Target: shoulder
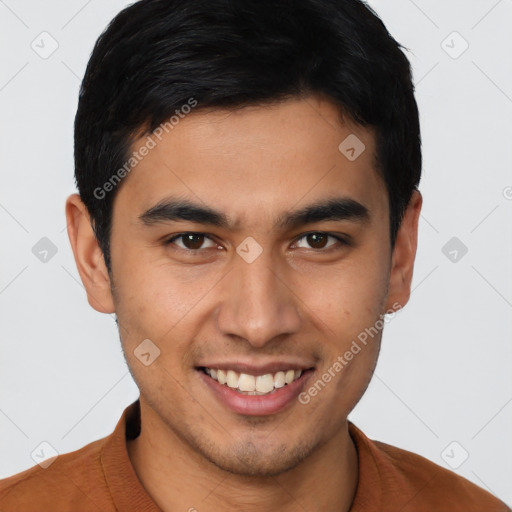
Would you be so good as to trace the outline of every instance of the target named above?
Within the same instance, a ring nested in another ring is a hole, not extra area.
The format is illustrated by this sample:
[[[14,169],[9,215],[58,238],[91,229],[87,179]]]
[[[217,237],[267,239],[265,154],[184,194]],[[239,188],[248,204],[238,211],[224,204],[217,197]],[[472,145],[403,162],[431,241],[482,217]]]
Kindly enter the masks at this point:
[[[382,489],[380,493],[383,504],[393,502],[400,505],[403,512],[419,512],[435,510],[439,511],[462,512],[510,512],[510,508],[490,493],[461,476],[417,454],[379,441],[370,440],[358,429],[352,425],[351,432],[359,452],[366,459],[365,464],[369,475],[372,470]]]
[[[374,441],[376,448],[389,465],[396,478],[400,481],[419,490],[418,498],[436,501],[438,497],[442,497],[443,502],[450,501],[454,503],[472,505],[478,504],[495,506],[484,510],[507,510],[500,501],[488,492],[461,476],[435,463],[424,457],[406,450],[380,442]]]
[[[101,455],[102,446],[109,436],[102,439],[92,442],[77,450],[69,453],[59,455],[47,466],[43,465],[36,465],[24,471],[0,480],[0,509],[6,512],[23,510],[27,512],[49,510],[71,510],[84,511],[111,510],[106,507],[105,494],[109,493],[102,468]]]

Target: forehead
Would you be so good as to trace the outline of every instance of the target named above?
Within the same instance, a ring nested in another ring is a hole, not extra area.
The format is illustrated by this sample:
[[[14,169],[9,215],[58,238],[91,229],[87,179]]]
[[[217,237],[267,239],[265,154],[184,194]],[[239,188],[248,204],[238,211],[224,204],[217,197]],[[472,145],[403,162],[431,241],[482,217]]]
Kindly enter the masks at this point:
[[[337,107],[327,100],[313,96],[302,99],[292,99],[271,105],[247,107],[235,110],[198,110],[182,117],[167,131],[163,130],[159,137],[150,134],[152,147],[124,179],[115,201],[114,216],[121,215],[134,223],[140,215],[169,196],[179,197],[223,211],[232,225],[256,226],[266,220],[270,222],[292,208],[339,196],[350,198],[366,206],[373,215],[384,214],[387,208],[387,191],[374,166],[375,140],[373,130],[363,128],[347,119],[343,120]],[[146,135],[133,144],[132,151],[138,151],[149,142]]]

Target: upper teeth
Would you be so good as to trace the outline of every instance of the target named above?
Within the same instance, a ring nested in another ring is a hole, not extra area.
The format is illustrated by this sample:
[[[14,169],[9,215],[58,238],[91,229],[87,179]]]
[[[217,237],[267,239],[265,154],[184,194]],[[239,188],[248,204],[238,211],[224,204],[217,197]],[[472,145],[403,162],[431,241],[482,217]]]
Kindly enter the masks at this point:
[[[291,369],[285,372],[281,371],[274,374],[267,374],[259,376],[255,376],[230,370],[215,369],[205,368],[206,373],[221,384],[225,384],[229,387],[243,392],[247,392],[251,394],[268,393],[274,390],[289,384],[301,376],[303,370],[295,370]]]

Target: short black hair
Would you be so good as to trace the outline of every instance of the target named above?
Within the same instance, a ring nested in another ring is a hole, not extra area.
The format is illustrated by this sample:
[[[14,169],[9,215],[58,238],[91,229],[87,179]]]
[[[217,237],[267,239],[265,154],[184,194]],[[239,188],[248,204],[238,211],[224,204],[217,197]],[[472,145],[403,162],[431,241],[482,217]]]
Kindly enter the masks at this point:
[[[404,47],[393,39],[375,12],[362,0],[141,0],[127,7],[116,16],[96,41],[81,87],[74,129],[75,178],[79,193],[91,217],[91,223],[110,274],[110,239],[114,198],[119,189],[111,179],[126,176],[132,143],[141,135],[148,135],[193,101],[197,104],[194,110],[217,108],[234,108],[272,103],[316,93],[334,102],[342,115],[347,115],[359,125],[376,127],[376,169],[386,184],[390,207],[390,237],[392,249],[406,208],[421,176],[421,142],[418,110],[415,98],[410,64],[403,51]]]

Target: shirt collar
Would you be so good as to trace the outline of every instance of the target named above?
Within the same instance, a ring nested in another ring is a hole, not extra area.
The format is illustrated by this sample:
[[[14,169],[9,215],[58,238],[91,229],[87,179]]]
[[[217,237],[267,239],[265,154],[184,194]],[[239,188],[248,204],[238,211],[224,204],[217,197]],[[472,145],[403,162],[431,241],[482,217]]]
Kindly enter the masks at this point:
[[[142,512],[161,512],[161,510],[152,499],[139,480],[129,457],[126,442],[138,436],[140,432],[140,404],[138,399],[125,409],[112,434],[108,436],[102,448],[101,457],[101,462],[109,490],[118,512],[132,512],[136,510]]]
[[[146,491],[136,474],[128,454],[126,442],[137,437],[141,431],[140,403],[138,399],[125,409],[112,434],[108,436],[102,448],[101,461],[106,480],[113,500],[119,512],[130,512],[134,510],[142,512],[161,512],[161,510]],[[358,483],[350,512],[361,512],[375,509],[379,511],[382,503],[381,486],[381,476],[375,459],[372,454],[373,449],[370,440],[354,424],[349,421],[349,433],[354,442],[358,456]]]

